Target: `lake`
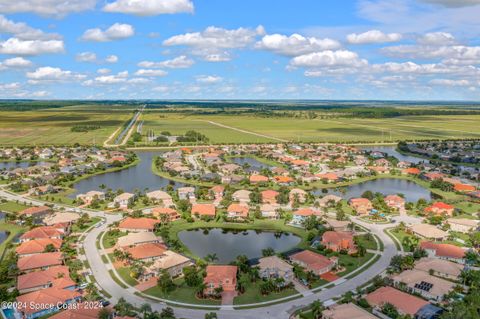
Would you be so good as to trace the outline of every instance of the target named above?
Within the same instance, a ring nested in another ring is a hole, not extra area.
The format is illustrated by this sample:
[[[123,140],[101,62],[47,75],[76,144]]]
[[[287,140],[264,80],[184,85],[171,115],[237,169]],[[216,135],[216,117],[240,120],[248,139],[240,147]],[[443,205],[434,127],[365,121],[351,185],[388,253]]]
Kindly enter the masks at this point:
[[[411,181],[407,180],[391,178],[383,178],[352,185],[344,188],[345,192],[341,192],[340,190],[333,189],[329,189],[329,194],[334,194],[342,197],[346,199],[360,197],[365,191],[369,190],[374,193],[378,192],[384,195],[397,194],[402,193],[405,197],[406,201],[411,202],[416,202],[418,199],[423,198],[428,201],[432,199],[432,195],[430,191]],[[326,195],[320,190],[316,190],[313,194],[320,195]]]
[[[361,147],[362,150],[371,151],[377,151],[385,153],[389,155],[390,156],[396,157],[399,161],[407,161],[416,164],[423,161],[428,162],[428,160],[418,157],[408,155],[404,155],[400,153],[396,150],[396,146],[369,146],[367,147]]]
[[[103,184],[114,190],[121,189],[127,192],[132,192],[136,189],[144,190],[146,187],[151,191],[159,189],[166,186],[171,182],[173,183],[174,188],[182,187],[185,184],[172,181],[167,179],[154,174],[151,168],[153,158],[162,153],[156,152],[136,152],[137,156],[140,158],[140,162],[136,165],[123,170],[93,176],[75,183],[73,187],[76,191],[68,196],[74,199],[77,194],[85,193],[91,190],[101,190],[99,186]]]
[[[250,166],[244,171],[251,172],[256,171],[258,172],[263,169],[267,169],[273,167],[269,165],[261,162],[254,158],[248,157],[234,157],[230,159],[232,162],[241,166],[245,165],[243,164],[247,164]]]
[[[277,252],[285,252],[297,246],[301,241],[300,237],[287,233],[277,233],[266,231],[262,231],[248,230],[244,231],[234,230],[228,230],[217,228],[203,230],[199,229],[182,231],[178,234],[179,238],[188,249],[194,254],[203,258],[209,254],[216,254],[218,258],[217,263],[228,263],[232,261],[239,255],[245,255],[250,259],[262,257],[262,249],[272,248]]]
[[[30,162],[26,161],[20,162],[13,162],[9,161],[11,162],[0,162],[0,170],[7,170],[19,168],[26,168],[32,166],[40,165],[45,165],[46,163],[41,161],[39,162]]]

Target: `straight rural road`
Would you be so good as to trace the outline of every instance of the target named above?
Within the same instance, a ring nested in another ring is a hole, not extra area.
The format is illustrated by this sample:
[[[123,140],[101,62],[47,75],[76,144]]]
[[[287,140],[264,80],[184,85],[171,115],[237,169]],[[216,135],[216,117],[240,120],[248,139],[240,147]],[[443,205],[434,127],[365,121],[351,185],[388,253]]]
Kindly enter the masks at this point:
[[[216,122],[212,121],[200,120],[201,121],[209,123],[213,125],[214,125],[232,130],[248,134],[266,138],[274,140],[280,142],[290,142],[287,140],[267,135],[254,132],[241,129],[226,125]]]

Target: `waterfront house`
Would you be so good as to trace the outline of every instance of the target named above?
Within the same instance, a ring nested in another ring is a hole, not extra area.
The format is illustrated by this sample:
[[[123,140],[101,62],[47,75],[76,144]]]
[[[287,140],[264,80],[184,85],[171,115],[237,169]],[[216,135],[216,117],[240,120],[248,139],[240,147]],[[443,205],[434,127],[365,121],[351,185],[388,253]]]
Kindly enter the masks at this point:
[[[368,215],[371,211],[373,208],[373,206],[370,200],[366,198],[353,198],[349,200],[349,204],[355,212],[359,215]]]
[[[156,219],[148,218],[142,217],[144,218],[134,218],[128,217],[126,218],[120,222],[118,228],[123,231],[138,232],[153,232],[155,229],[156,225],[160,223],[160,221]]]
[[[293,266],[277,256],[271,256],[267,257],[259,258],[258,262],[259,272],[259,276],[264,279],[275,278],[282,278],[285,280],[285,284],[291,282],[294,278],[293,270]]]
[[[296,263],[303,267],[308,271],[312,271],[314,273],[319,276],[332,270],[336,266],[337,262],[337,258],[335,257],[328,258],[322,255],[309,250],[304,250],[293,254],[288,257],[292,263]]]
[[[162,257],[167,249],[164,244],[158,243],[154,243],[148,242],[150,243],[144,243],[136,245],[135,246],[126,248],[125,251],[128,252],[133,259],[147,262],[155,260]]]
[[[261,216],[264,218],[271,219],[278,219],[279,217],[279,211],[280,207],[278,204],[274,205],[270,204],[262,204],[260,207]]]
[[[20,294],[23,294],[51,287],[56,287],[56,288],[73,290],[76,286],[76,283],[70,279],[68,266],[54,266],[44,270],[31,272],[21,275],[17,277],[17,289]]]
[[[215,217],[216,213],[216,209],[214,205],[212,204],[193,204],[191,210],[191,215],[197,217],[197,218],[202,217],[212,218]]]
[[[294,188],[290,190],[289,195],[289,199],[290,203],[293,203],[296,199],[298,202],[299,203],[305,203],[308,195],[306,191],[302,189],[296,188]]]
[[[165,218],[165,220],[170,222],[173,221],[180,219],[180,215],[175,209],[168,207],[155,207],[153,208],[148,210],[148,211],[151,215],[156,217],[162,220]]]
[[[204,281],[206,288],[204,294],[209,295],[215,294],[215,289],[221,287],[224,292],[235,292],[237,283],[237,273],[238,269],[237,266],[227,265],[208,265],[206,268],[206,276],[204,277]]]
[[[120,209],[126,209],[130,203],[132,203],[135,198],[135,194],[125,192],[115,197],[113,201],[114,206],[117,204]]]
[[[461,218],[450,218],[446,220],[446,222],[449,226],[451,231],[454,231],[468,234],[469,233],[476,230],[479,226],[479,221],[477,220]]]
[[[398,211],[401,210],[403,210],[405,206],[405,199],[400,196],[396,195],[389,195],[385,197],[384,200],[387,206],[394,209]]]
[[[17,302],[26,306],[16,310],[26,319],[33,319],[46,316],[59,311],[66,305],[78,302],[81,300],[82,296],[79,292],[53,287],[35,291],[17,297]],[[53,305],[50,307],[47,305]]]
[[[158,277],[163,270],[166,270],[172,278],[182,275],[183,271],[183,268],[193,265],[192,261],[188,258],[170,250],[166,250],[159,258],[155,259],[151,265],[146,267],[145,273],[143,277],[147,279],[150,277]]]
[[[180,200],[195,200],[195,188],[193,187],[181,187],[177,189],[178,196]]]
[[[229,218],[236,219],[238,218],[243,219],[247,219],[248,217],[249,212],[249,208],[248,206],[244,204],[233,203],[228,206],[227,211],[227,217]]]
[[[326,231],[322,236],[321,244],[332,251],[339,252],[343,250],[348,252],[348,254],[354,254],[357,250],[354,241],[354,237],[352,232],[336,231]]]

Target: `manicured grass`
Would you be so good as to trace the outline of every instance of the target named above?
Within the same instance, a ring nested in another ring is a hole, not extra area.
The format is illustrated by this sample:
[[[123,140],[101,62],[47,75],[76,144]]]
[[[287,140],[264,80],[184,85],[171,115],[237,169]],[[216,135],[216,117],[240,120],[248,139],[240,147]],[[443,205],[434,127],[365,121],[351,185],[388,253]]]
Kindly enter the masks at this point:
[[[103,237],[103,238],[102,242],[105,249],[112,248],[115,244],[118,238],[128,235],[127,234],[126,232],[120,232],[117,234],[113,234],[113,235],[107,231]]]
[[[113,270],[109,270],[110,275],[115,282],[120,286],[125,289],[129,288],[127,287],[129,286],[127,286],[120,281],[116,275]]]
[[[8,224],[3,221],[0,221],[0,231],[4,231],[8,232],[8,236],[4,242],[0,243],[0,260],[2,259],[5,251],[7,247],[16,236],[26,231],[26,227],[21,226],[14,224]]]
[[[245,288],[245,292],[242,294],[234,298],[233,304],[236,305],[263,302],[290,296],[299,293],[295,289],[291,288],[286,289],[281,291],[277,293],[273,292],[267,295],[262,295],[260,291],[260,285],[263,280],[260,279],[253,283],[249,281]]]
[[[342,276],[344,276],[348,274],[358,268],[365,263],[371,258],[372,258],[374,254],[370,253],[366,253],[363,257],[353,257],[349,255],[345,255],[341,254],[338,256],[339,260],[339,264],[346,268],[345,269],[345,270],[337,274],[337,275]]]
[[[106,256],[105,255],[101,255],[101,257],[102,261],[106,264],[110,263],[109,262]]]
[[[117,272],[119,275],[128,285],[133,286],[137,285],[138,283],[135,279],[130,276],[130,269],[127,267],[122,267],[117,269]]]
[[[86,230],[101,220],[101,218],[99,217],[92,217],[89,222],[84,224],[83,227],[78,227],[77,223],[72,226],[72,232],[82,232]]]
[[[378,249],[375,239],[372,234],[368,235],[369,234],[365,234],[363,235],[355,236],[356,241],[361,245],[367,249],[376,250]]]
[[[198,299],[195,295],[195,289],[187,286],[184,282],[183,279],[179,278],[174,280],[176,287],[172,292],[166,293],[162,292],[160,288],[156,286],[145,291],[144,290],[144,294],[154,296],[159,298],[166,299],[179,302],[183,302],[192,304],[215,305],[220,305],[221,301],[220,300],[204,299]]]
[[[4,203],[0,203],[0,211],[4,211],[12,213],[16,213],[25,209],[29,207],[30,206],[24,205],[25,204],[9,201],[8,201]]]
[[[408,251],[408,248],[403,246],[403,241],[405,237],[411,237],[413,236],[409,234],[402,230],[395,229],[391,229],[390,232],[395,238],[397,238],[404,251]]]
[[[476,203],[467,201],[462,201],[454,204],[455,207],[464,211],[467,214],[463,214],[460,216],[455,216],[455,218],[461,218],[475,219],[479,218],[473,214],[480,212],[480,203]]]

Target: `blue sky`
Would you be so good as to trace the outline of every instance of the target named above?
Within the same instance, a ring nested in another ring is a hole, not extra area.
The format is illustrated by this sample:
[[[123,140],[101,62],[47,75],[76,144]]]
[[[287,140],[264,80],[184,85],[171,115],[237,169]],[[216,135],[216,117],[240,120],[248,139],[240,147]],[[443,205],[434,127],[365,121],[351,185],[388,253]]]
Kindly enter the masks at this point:
[[[480,0],[359,0],[355,1],[313,0],[265,0],[259,1],[177,0],[0,0],[0,98],[80,99],[364,99],[447,100],[478,100],[480,96],[480,48],[479,44],[480,22]]]

